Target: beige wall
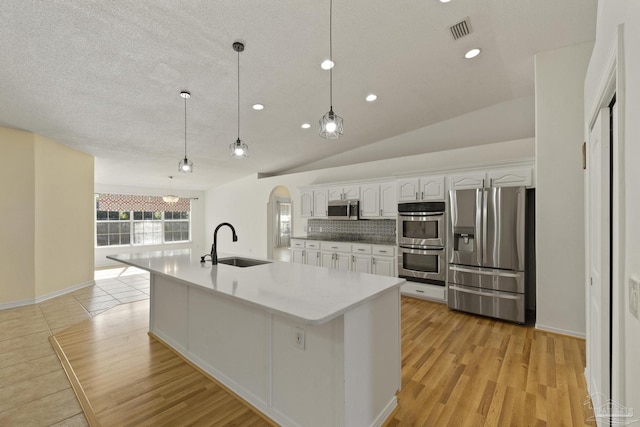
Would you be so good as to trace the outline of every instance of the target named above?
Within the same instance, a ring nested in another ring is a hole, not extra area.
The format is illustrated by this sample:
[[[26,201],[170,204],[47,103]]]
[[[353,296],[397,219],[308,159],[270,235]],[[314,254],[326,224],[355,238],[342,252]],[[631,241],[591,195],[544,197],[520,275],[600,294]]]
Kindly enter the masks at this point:
[[[537,314],[536,326],[542,329],[585,337],[585,330],[584,247],[584,192],[581,147],[584,140],[583,123],[583,91],[584,79],[593,44],[587,43],[538,54],[535,59],[536,103],[536,186]]]
[[[0,172],[0,210],[2,217],[0,224],[0,303],[34,298],[35,294],[35,209],[34,134],[0,127],[0,158],[4,160]]]
[[[36,296],[46,295],[65,288],[93,280],[94,262],[93,246],[94,248],[93,193],[94,161],[92,157],[35,134],[35,210]]]
[[[0,305],[9,305],[32,302],[37,298],[46,296],[93,280],[93,158],[63,145],[35,134],[0,127],[0,158],[12,161],[5,161],[0,176],[0,210],[3,214],[3,219],[0,223],[0,273],[2,277],[0,284]]]

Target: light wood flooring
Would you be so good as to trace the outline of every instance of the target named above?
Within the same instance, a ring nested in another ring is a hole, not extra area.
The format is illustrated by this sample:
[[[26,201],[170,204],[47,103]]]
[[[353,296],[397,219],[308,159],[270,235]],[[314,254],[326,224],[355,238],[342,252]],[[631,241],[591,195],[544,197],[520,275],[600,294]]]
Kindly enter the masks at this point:
[[[593,415],[584,403],[588,398],[583,373],[585,362],[584,341],[494,320],[450,311],[444,305],[402,297],[402,390],[399,394],[399,407],[386,426],[566,426],[596,425],[587,419]],[[73,370],[87,398],[84,407],[92,424],[105,426],[150,425],[216,425],[257,426],[270,424],[249,407],[228,393],[147,334],[148,302],[139,302],[118,307],[55,335]]]

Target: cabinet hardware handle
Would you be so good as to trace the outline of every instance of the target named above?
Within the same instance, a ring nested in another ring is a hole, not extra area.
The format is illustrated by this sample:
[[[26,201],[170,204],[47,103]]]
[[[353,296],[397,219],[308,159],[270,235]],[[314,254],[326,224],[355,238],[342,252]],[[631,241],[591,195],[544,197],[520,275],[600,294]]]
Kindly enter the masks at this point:
[[[387,251],[385,250],[381,250],[378,252],[383,253],[387,253]]]
[[[310,216],[313,216],[313,210],[310,211]]]
[[[352,255],[352,263],[355,263],[355,256]]]
[[[418,197],[418,192],[416,192],[415,200],[416,199],[417,201]]]
[[[363,216],[363,209],[360,209],[360,216]]]
[[[364,251],[364,249],[360,248],[356,250],[360,251]]]
[[[380,216],[384,215],[383,214],[383,210],[381,208],[380,210]]]
[[[330,247],[333,249],[337,249],[339,247]]]
[[[492,187],[493,185],[493,178],[490,178],[490,185],[488,186]]]
[[[421,199],[424,199],[424,192],[421,192]]]
[[[372,258],[372,264],[374,264],[375,266],[376,261],[375,263],[376,259],[375,258],[376,257]]]
[[[482,182],[482,187],[486,186],[485,185],[485,180],[483,177]]]
[[[420,293],[424,293],[424,291],[422,290],[416,289],[416,292]]]

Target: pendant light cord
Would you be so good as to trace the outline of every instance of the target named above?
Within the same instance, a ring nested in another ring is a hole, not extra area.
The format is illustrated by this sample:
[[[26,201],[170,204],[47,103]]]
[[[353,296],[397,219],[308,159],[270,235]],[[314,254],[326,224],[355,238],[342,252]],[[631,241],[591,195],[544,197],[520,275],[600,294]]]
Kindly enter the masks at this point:
[[[237,124],[238,141],[240,138],[239,139],[240,126],[240,74],[240,64],[239,60],[240,56],[240,50],[238,50],[237,53],[237,79],[238,91],[237,108],[238,126]]]
[[[184,130],[185,148],[185,159],[187,159],[187,98],[185,95],[184,100],[184,111],[185,121]]]
[[[330,110],[332,110],[332,71],[335,64],[334,65],[332,54],[332,0],[330,0],[330,55],[331,67],[329,71],[330,71]]]

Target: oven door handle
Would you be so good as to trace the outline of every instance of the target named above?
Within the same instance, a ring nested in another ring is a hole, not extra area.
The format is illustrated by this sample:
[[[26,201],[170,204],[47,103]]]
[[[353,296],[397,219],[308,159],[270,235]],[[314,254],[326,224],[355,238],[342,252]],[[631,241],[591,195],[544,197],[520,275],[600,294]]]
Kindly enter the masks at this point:
[[[403,212],[398,214],[400,218],[401,217],[415,217],[434,216],[444,216],[444,212]]]
[[[504,272],[492,271],[485,271],[477,270],[466,268],[455,266],[449,266],[449,270],[465,273],[469,273],[482,275],[493,276],[497,276],[511,278],[518,278],[522,277],[522,274],[517,274]]]
[[[449,289],[460,292],[465,293],[482,296],[513,300],[521,299],[522,295],[510,295],[503,293],[493,293],[478,291],[471,290],[453,285],[449,285]]]
[[[432,251],[442,251],[446,248],[442,247],[428,247],[421,245],[412,245],[402,244],[404,245],[399,245],[399,248],[409,249],[413,250]]]

